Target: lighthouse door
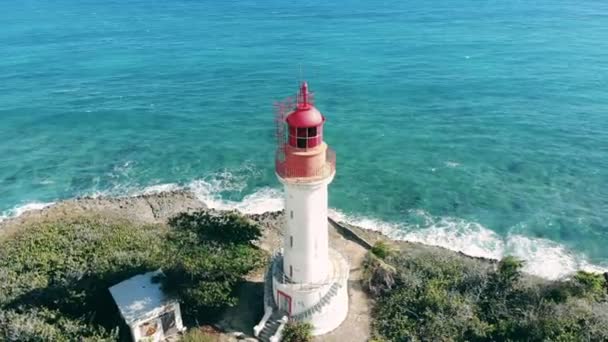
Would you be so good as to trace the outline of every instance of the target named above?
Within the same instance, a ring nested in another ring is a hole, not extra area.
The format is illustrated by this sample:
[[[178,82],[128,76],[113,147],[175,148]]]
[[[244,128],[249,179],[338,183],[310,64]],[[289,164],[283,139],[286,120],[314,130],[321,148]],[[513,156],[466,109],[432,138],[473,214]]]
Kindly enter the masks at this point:
[[[277,291],[278,305],[278,309],[283,312],[289,316],[291,316],[291,297],[289,296],[285,293],[281,291]]]

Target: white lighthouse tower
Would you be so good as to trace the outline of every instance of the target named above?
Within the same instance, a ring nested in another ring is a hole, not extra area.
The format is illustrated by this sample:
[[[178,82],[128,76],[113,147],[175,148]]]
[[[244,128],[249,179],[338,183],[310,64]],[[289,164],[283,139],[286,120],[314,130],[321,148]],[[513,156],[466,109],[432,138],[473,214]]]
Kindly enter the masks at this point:
[[[289,111],[279,108],[278,131],[279,138],[276,165],[276,173],[285,190],[285,221],[283,247],[275,254],[266,277],[265,288],[265,314],[260,323],[254,329],[256,336],[263,340],[279,341],[283,326],[288,320],[312,323],[314,336],[324,334],[338,327],[345,320],[348,310],[348,286],[349,264],[337,251],[329,248],[327,211],[328,207],[328,187],[335,175],[335,154],[323,140],[323,126],[326,119],[314,106],[306,83],[302,83],[296,102]]]

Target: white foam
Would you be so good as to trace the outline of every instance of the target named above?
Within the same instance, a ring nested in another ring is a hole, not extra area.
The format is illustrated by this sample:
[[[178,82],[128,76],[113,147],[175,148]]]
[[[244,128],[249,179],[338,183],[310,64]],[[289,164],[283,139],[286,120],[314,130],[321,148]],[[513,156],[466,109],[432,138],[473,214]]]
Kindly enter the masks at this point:
[[[480,224],[456,218],[446,217],[436,218],[421,210],[413,210],[408,214],[417,218],[421,223],[416,225],[409,225],[387,222],[360,216],[346,215],[336,210],[330,210],[330,216],[339,221],[343,221],[367,229],[379,231],[393,239],[422,243],[423,244],[442,247],[472,256],[498,260],[506,256],[511,255],[519,258],[525,262],[524,272],[532,274],[549,279],[557,279],[565,277],[579,270],[601,273],[608,271],[608,267],[591,264],[584,255],[575,253],[564,246],[550,240],[526,237],[518,234],[511,234],[504,238]]]
[[[260,214],[265,212],[282,210],[284,206],[283,198],[279,190],[272,188],[263,188],[255,192],[244,197],[242,201],[231,201],[222,199],[219,192],[228,190],[222,186],[222,182],[199,180],[190,183],[186,188],[190,190],[209,208],[221,210],[237,210],[243,213],[250,214]],[[232,189],[235,185],[233,184],[228,186]]]
[[[526,261],[524,268],[525,271],[532,273],[551,279],[556,279],[566,275],[578,269],[577,264],[576,257],[564,247],[552,242],[548,240],[531,238],[518,235],[512,235],[507,238],[506,245],[506,249],[509,255],[512,255]]]
[[[444,163],[446,167],[452,168],[456,168],[456,167],[460,166],[460,163],[452,161],[447,161]]]
[[[463,220],[456,220],[449,218],[442,218],[429,227],[400,232],[395,233],[396,237],[403,240],[422,243],[429,245],[438,246],[452,250],[459,251],[471,256],[495,259],[500,259],[504,254],[504,245],[499,235],[492,231],[476,223],[467,222]]]
[[[0,222],[7,219],[17,217],[21,215],[26,212],[36,210],[40,210],[55,203],[53,202],[31,202],[26,204],[15,207],[4,212],[0,213]]]
[[[562,278],[580,269],[595,272],[607,272],[608,267],[591,264],[584,255],[575,253],[564,246],[550,240],[527,237],[519,234],[511,234],[503,238],[491,230],[478,223],[451,217],[435,217],[422,210],[409,210],[407,222],[417,222],[416,224],[394,223],[363,216],[346,214],[338,210],[330,209],[329,214],[335,221],[342,221],[366,229],[378,231],[393,239],[416,242],[462,252],[468,255],[493,259],[500,259],[508,255],[516,256],[525,262],[524,272],[550,279]],[[282,210],[284,206],[283,193],[277,188],[265,187],[245,196],[239,201],[227,200],[222,196],[226,193],[242,193],[247,188],[247,179],[254,171],[245,169],[245,174],[236,175],[226,170],[183,185],[172,183],[154,185],[141,189],[125,188],[95,193],[93,196],[113,196],[120,190],[128,195],[151,194],[182,189],[191,191],[210,208],[222,210],[236,210],[248,214],[260,214],[265,212]],[[0,220],[18,216],[27,211],[41,209],[54,203],[33,202],[12,209],[0,214]],[[131,165],[125,164],[126,169]]]
[[[164,184],[160,184],[149,186],[145,188],[141,191],[136,193],[138,194],[149,195],[178,190],[181,188],[178,184],[172,183],[168,183]]]

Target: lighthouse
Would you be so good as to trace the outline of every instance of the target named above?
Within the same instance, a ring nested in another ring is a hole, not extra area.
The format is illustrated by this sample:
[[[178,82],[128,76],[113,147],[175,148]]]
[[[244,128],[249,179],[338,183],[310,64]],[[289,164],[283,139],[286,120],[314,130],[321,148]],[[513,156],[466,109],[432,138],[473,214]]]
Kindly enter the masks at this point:
[[[295,100],[284,102],[277,108],[277,150],[275,164],[276,174],[284,189],[285,213],[283,244],[273,257],[265,279],[264,316],[254,330],[255,335],[263,340],[279,341],[284,327],[288,321],[307,322],[313,326],[313,335],[322,335],[335,329],[344,321],[348,312],[348,286],[349,264],[341,254],[330,248],[328,236],[328,187],[336,173],[336,155],[323,140],[325,118],[314,105],[308,86],[304,81]]]

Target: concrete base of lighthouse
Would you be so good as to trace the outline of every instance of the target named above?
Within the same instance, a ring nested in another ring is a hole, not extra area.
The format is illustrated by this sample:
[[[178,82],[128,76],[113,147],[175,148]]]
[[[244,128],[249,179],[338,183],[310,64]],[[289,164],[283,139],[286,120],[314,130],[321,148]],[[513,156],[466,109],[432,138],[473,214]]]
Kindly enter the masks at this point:
[[[329,269],[327,280],[322,283],[314,284],[290,283],[282,272],[282,257],[276,258],[272,265],[273,269],[272,285],[273,289],[273,299],[277,309],[286,313],[291,320],[311,323],[313,327],[313,335],[319,335],[327,333],[338,327],[346,318],[348,311],[348,288],[349,266],[347,261],[336,251],[329,249]]]
[[[254,327],[254,334],[261,340],[280,341],[282,327],[287,321],[308,322],[313,326],[313,335],[317,336],[328,333],[338,327],[347,317],[349,302],[348,289],[349,265],[345,258],[335,250],[329,249],[329,269],[327,280],[317,284],[297,283],[290,283],[283,273],[283,258],[282,253],[277,253],[273,258],[265,279],[265,292],[264,296],[265,308],[265,314],[259,324]],[[272,328],[273,318],[280,326]]]

